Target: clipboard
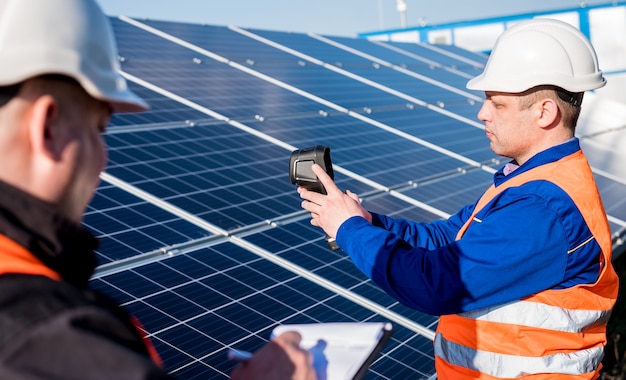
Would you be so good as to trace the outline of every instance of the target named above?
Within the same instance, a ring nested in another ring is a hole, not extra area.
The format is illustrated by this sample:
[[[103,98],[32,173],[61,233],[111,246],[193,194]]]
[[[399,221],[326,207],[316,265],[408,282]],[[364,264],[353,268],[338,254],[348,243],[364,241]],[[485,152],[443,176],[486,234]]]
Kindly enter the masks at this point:
[[[388,322],[335,322],[333,323],[291,324],[277,326],[272,332],[273,337],[287,331],[296,331],[302,336],[301,347],[308,350],[313,355],[313,364],[318,380],[361,380],[368,371],[370,366],[378,357],[381,351],[385,347],[393,333],[393,325]]]

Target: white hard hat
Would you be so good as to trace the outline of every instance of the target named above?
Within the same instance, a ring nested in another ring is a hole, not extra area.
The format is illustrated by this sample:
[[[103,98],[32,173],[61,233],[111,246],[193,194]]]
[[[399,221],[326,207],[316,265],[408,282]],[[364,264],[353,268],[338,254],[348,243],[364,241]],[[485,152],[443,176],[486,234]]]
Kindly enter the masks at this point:
[[[108,19],[93,0],[0,0],[0,87],[16,84],[29,78],[46,74],[61,74],[72,78],[81,84],[85,91],[95,98],[110,103],[115,112],[134,112],[148,110],[148,104],[128,89],[126,81],[121,75],[114,35]]]
[[[567,23],[553,19],[539,18],[521,22],[509,28],[498,38],[482,74],[470,80],[467,84],[467,89],[514,93],[518,93],[540,85],[553,85],[574,93],[600,88],[606,84],[606,80],[599,69],[596,53],[587,38],[579,30]]]

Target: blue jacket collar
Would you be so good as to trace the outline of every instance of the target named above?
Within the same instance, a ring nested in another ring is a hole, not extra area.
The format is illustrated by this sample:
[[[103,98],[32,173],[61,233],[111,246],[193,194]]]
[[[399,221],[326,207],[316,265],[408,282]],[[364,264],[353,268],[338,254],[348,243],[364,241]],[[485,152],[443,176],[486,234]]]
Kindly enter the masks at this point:
[[[559,160],[580,150],[580,144],[578,138],[575,137],[561,144],[557,145],[538,153],[514,171],[508,175],[504,175],[504,166],[494,174],[494,183],[496,187],[509,179],[534,168]],[[515,164],[514,160],[509,162]]]

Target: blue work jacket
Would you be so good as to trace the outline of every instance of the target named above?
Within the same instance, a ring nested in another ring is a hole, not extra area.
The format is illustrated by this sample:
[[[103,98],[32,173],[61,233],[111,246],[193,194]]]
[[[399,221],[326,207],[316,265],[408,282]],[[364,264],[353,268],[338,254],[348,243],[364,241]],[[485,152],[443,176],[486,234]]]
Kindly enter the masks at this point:
[[[392,218],[374,213],[372,223],[361,217],[352,217],[342,224],[337,233],[337,243],[349,255],[356,266],[390,295],[409,307],[434,315],[459,313],[496,305],[526,297],[546,289],[562,289],[595,282],[599,276],[601,250],[596,241],[570,253],[591,235],[590,231],[572,199],[560,188],[549,181],[541,180],[504,190],[475,216],[482,222],[472,227],[460,240],[454,241],[457,233],[471,215],[476,204],[468,205],[446,220],[422,223]],[[503,168],[493,175],[496,186],[528,170],[560,159],[580,150],[579,140],[574,139],[539,153],[511,173],[505,176]]]

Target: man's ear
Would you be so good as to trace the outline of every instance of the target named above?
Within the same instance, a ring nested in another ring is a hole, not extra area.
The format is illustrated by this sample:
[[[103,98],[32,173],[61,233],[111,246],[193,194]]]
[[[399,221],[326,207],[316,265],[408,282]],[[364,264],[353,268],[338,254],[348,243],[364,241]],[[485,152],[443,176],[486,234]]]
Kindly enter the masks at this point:
[[[60,142],[58,138],[58,131],[56,127],[60,118],[58,101],[51,95],[42,95],[35,100],[32,104],[28,126],[31,149],[35,152],[41,154],[50,159],[59,160],[61,155]]]
[[[548,128],[557,124],[560,120],[561,115],[557,104],[554,100],[549,98],[545,98],[539,103],[541,107],[539,116],[538,123],[541,128]]]

